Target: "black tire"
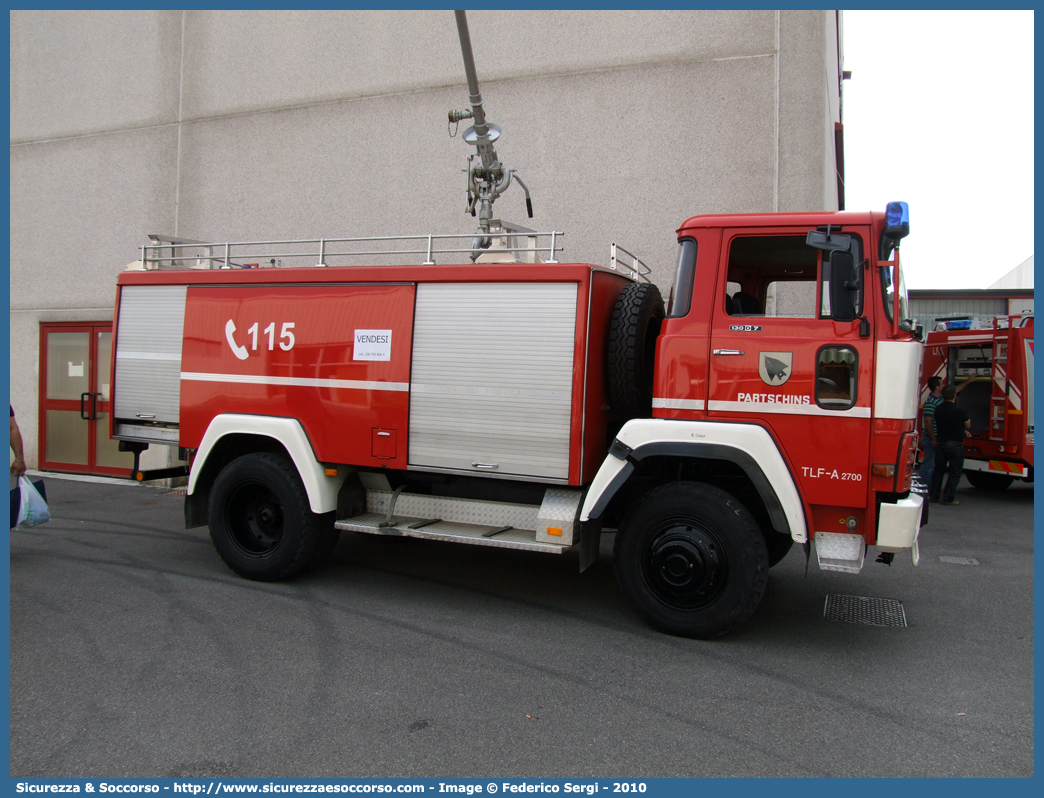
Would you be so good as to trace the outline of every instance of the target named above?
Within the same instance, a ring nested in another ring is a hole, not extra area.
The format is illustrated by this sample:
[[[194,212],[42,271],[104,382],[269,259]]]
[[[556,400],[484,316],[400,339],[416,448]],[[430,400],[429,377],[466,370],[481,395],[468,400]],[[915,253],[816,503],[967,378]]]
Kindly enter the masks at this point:
[[[981,490],[998,491],[1007,489],[1014,481],[1014,477],[1001,474],[996,474],[977,471],[965,471],[964,474],[972,486]]]
[[[276,581],[290,578],[314,563],[317,553],[329,543],[329,536],[325,535],[327,522],[332,526],[333,514],[317,515],[311,512],[306,492],[296,469],[286,457],[269,453],[251,453],[235,459],[220,472],[211,489],[209,508],[211,538],[221,558],[236,573],[247,578],[262,581]]]
[[[774,531],[771,531],[764,534],[768,558],[769,568],[773,567],[783,560],[793,545],[793,539],[788,535],[781,534]]]
[[[664,317],[663,302],[657,286],[645,283],[632,283],[625,287],[617,298],[611,321],[608,346],[608,373],[609,395],[613,416],[618,420],[647,417],[651,415],[656,343]]]
[[[619,526],[614,547],[614,567],[621,592],[638,613],[653,627],[668,634],[705,639],[721,636],[743,623],[756,610],[767,586],[769,563],[764,537],[753,517],[738,500],[718,488],[694,482],[679,482],[661,486],[649,492],[633,507]]]

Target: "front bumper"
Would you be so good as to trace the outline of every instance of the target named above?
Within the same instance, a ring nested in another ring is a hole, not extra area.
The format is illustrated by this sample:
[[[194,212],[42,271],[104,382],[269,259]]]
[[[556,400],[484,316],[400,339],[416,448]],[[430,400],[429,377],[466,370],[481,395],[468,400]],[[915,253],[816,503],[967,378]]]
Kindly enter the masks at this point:
[[[876,546],[880,551],[896,553],[910,549],[915,567],[919,562],[918,534],[922,524],[922,514],[927,506],[926,496],[912,491],[909,496],[894,503],[882,503],[879,508]]]

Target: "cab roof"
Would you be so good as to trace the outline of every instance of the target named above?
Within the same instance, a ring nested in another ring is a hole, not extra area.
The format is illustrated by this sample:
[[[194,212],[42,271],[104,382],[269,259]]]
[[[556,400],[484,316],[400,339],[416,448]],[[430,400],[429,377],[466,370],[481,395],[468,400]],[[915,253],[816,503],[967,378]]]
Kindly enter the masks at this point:
[[[824,211],[818,212],[783,213],[721,214],[697,215],[684,221],[676,232],[680,235],[689,230],[704,228],[746,228],[792,226],[849,225],[867,225],[879,223],[884,219],[884,212]]]

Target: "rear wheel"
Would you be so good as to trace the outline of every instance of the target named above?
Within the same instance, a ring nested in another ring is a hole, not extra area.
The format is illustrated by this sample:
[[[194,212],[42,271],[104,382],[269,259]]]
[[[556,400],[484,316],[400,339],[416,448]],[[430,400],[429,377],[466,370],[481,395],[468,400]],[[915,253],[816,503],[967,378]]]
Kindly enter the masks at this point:
[[[332,528],[333,514],[316,515],[311,512],[306,492],[295,467],[284,456],[268,453],[252,453],[235,459],[220,472],[211,489],[209,511],[211,537],[220,556],[233,571],[247,578],[264,581],[275,581],[289,578],[315,562],[316,555],[329,545],[328,523]]]
[[[720,489],[699,483],[681,482],[662,486],[647,493],[621,522],[614,547],[614,569],[623,595],[650,625],[667,633],[689,637],[712,638],[727,633],[745,621],[759,605],[767,584],[769,560],[762,532],[746,508],[733,497]]]
[[[1013,477],[1001,474],[996,474],[978,471],[965,471],[964,473],[971,485],[979,489],[986,490],[998,491],[1007,489],[1014,481]]]

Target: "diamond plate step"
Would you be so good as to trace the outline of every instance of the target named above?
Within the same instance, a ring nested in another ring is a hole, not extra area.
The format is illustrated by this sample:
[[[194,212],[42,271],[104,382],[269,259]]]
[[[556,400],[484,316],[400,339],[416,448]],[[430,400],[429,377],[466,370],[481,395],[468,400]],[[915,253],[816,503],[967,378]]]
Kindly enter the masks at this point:
[[[505,529],[503,525],[487,525],[445,521],[429,518],[394,515],[391,526],[380,526],[386,519],[386,514],[369,512],[334,522],[337,529],[375,535],[403,536],[476,545],[560,554],[567,550],[569,546],[537,542],[536,531],[511,527]]]

